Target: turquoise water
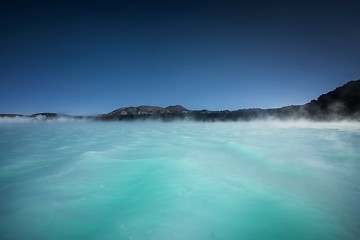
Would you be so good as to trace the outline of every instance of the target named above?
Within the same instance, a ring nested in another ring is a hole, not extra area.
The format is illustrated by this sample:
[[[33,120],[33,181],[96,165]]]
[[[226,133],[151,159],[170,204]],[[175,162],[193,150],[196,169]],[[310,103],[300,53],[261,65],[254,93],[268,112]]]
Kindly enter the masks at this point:
[[[0,123],[0,239],[119,239],[190,240],[289,239],[360,239],[360,127],[358,123],[336,123],[332,124],[265,122],[242,123],[152,122],[35,122]]]

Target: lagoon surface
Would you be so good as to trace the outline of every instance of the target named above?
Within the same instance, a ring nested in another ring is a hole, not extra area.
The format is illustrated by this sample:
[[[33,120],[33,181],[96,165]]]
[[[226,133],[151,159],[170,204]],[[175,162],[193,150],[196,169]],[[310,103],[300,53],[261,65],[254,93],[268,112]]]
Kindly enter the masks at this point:
[[[241,122],[207,123],[185,121],[168,123],[147,121],[143,122],[33,121],[3,121],[0,126],[0,239],[26,239],[49,240],[53,239],[146,240],[203,240],[311,239],[360,239],[360,123],[323,123],[270,121],[266,122]]]

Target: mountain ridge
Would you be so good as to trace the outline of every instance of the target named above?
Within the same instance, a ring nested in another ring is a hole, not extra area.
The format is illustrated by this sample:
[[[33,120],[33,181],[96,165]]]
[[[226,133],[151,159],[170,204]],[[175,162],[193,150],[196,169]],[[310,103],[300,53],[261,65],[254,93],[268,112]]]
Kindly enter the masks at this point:
[[[73,116],[62,114],[46,112],[29,115],[11,114],[0,114],[0,117],[27,117],[33,119],[49,119],[64,118],[89,119],[103,121],[141,120],[148,119],[156,119],[166,121],[189,119],[197,121],[226,121],[251,120],[268,118],[289,119],[297,119],[302,118],[314,120],[343,120],[347,119],[354,120],[360,120],[360,80],[352,80],[333,90],[321,95],[316,99],[302,105],[291,105],[278,108],[264,109],[259,108],[245,109],[240,109],[232,111],[226,110],[215,111],[207,110],[190,110],[180,105],[175,105],[166,107],[142,105],[135,107],[134,106],[118,108],[108,113],[88,116]]]

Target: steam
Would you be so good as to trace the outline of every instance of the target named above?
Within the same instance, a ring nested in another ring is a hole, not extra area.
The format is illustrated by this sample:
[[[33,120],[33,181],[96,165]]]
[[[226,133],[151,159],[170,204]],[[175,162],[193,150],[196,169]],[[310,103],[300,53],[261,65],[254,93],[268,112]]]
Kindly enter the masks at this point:
[[[30,123],[49,122],[66,122],[79,121],[78,119],[65,117],[61,117],[49,119],[44,116],[40,115],[38,116],[33,118],[24,116],[6,117],[0,117],[0,124],[5,123]]]
[[[148,120],[134,120],[130,122],[126,121],[113,121],[120,125],[124,124],[128,124],[132,122],[137,124],[142,122],[144,123],[149,122],[158,122],[162,124],[179,123],[190,123],[207,124],[211,125],[215,127],[222,126],[242,126],[246,125],[253,128],[266,129],[292,128],[307,129],[332,129],[346,131],[360,131],[360,121],[343,120],[321,121],[316,121],[305,119],[286,119],[284,120],[276,118],[262,119],[247,121],[224,121],[226,122],[219,121],[209,122],[195,121],[191,119],[179,120],[175,120],[168,122],[164,122],[160,120],[146,119]],[[5,117],[0,117],[0,124],[34,123],[38,123],[45,122],[50,123],[54,122],[63,123],[78,121],[92,121],[90,120],[68,117],[46,118],[47,117],[40,115],[33,118],[25,116]]]
[[[256,126],[262,128],[296,128],[307,129],[305,128],[312,129],[333,129],[351,131],[360,131],[360,122],[356,121],[348,121],[344,120],[334,121],[315,121],[303,119],[293,120],[286,120],[272,119],[267,120],[257,120],[249,122],[250,125],[254,127]]]

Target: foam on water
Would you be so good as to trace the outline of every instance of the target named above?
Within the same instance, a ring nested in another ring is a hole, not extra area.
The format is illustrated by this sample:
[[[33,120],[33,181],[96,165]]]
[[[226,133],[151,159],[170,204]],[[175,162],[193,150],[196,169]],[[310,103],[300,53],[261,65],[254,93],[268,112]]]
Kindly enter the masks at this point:
[[[237,239],[360,239],[360,127],[358,123],[263,122],[202,123],[198,122],[176,122],[166,123],[146,121],[142,122],[45,122],[39,121],[28,123],[0,123],[0,239],[175,239]]]

